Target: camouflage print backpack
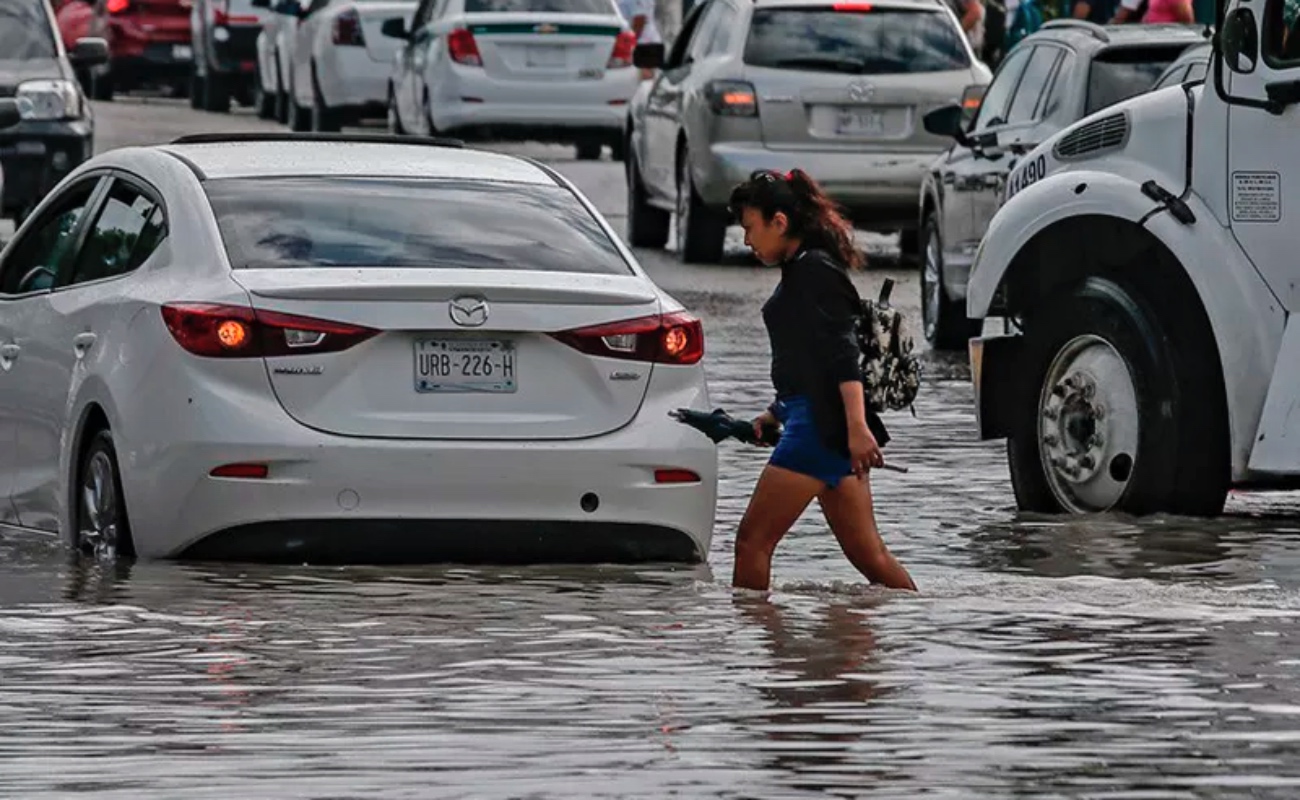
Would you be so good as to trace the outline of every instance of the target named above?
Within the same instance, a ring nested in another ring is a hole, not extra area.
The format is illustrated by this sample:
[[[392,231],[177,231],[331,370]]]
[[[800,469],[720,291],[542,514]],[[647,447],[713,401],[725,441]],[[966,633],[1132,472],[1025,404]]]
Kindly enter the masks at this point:
[[[861,300],[862,314],[858,317],[856,329],[857,342],[862,355],[860,364],[868,407],[872,411],[911,409],[920,386],[921,370],[919,361],[913,353],[912,338],[902,336],[902,314],[888,303],[894,280],[886,278],[877,301]]]

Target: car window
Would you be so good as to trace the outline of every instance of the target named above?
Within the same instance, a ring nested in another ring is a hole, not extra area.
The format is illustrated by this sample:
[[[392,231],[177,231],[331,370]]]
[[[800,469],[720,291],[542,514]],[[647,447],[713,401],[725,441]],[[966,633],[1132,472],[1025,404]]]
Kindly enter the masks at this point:
[[[423,0],[416,9],[410,24],[411,28],[411,33],[417,31],[428,24],[433,15],[436,6],[442,4],[442,0]]]
[[[21,239],[15,244],[0,273],[0,295],[13,295],[52,288],[59,272],[74,247],[78,224],[99,182],[98,177],[70,187],[35,226],[24,233]]]
[[[1040,46],[1034,49],[1015,92],[1006,117],[1008,124],[1024,123],[1032,121],[1053,70],[1062,51],[1052,47]]]
[[[1188,72],[1189,67],[1186,64],[1177,68],[1168,70],[1153,86],[1152,90],[1163,88],[1182,83]]]
[[[52,59],[58,57],[54,36],[43,0],[0,0],[0,60],[17,60]]]
[[[730,5],[722,4],[717,24],[703,55],[710,56],[726,53],[730,49],[739,15],[738,11]]]
[[[161,206],[151,198],[127,183],[117,179],[113,185],[78,255],[71,281],[72,285],[125,274],[139,267],[153,252],[165,236],[166,227]]]
[[[304,177],[300,178],[248,178],[211,180],[204,183],[231,263],[235,269],[309,267],[467,269],[491,269],[631,275],[631,268],[594,216],[565,187],[488,181],[338,177]]]
[[[941,9],[878,9],[866,4],[847,3],[834,7],[759,8],[754,11],[743,58],[746,65],[862,75],[938,72],[969,69],[971,65],[961,32]]]
[[[980,130],[995,124],[1001,124],[1005,121],[1007,106],[1028,62],[1032,48],[1023,47],[1013,52],[1003,61],[983,97],[972,130]]]
[[[709,46],[725,9],[725,4],[719,0],[710,5],[704,12],[699,24],[689,46],[689,60],[694,61],[707,56]]]
[[[1275,69],[1289,69],[1300,65],[1300,5],[1291,0],[1268,0],[1263,11],[1262,50],[1265,62]]]
[[[539,12],[581,14],[616,15],[617,11],[609,0],[465,0],[464,12],[469,13],[534,13]]]
[[[1085,115],[1090,114],[1150,90],[1163,71],[1180,55],[1185,45],[1169,47],[1115,48],[1102,51],[1095,56],[1090,67]]]
[[[1070,85],[1077,59],[1074,53],[1067,51],[1062,51],[1062,58],[1054,74],[1049,91],[1044,101],[1040,118],[1047,119],[1056,114],[1060,109]]]
[[[1207,79],[1208,67],[1208,63],[1203,61],[1198,61],[1190,65],[1184,81],[1191,82],[1203,81]]]

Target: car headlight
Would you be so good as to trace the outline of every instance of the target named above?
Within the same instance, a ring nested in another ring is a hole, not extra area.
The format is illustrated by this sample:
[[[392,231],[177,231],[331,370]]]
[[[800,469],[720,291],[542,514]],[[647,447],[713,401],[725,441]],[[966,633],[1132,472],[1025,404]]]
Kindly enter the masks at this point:
[[[34,80],[21,83],[18,87],[16,95],[20,110],[25,119],[40,120],[59,120],[80,118],[83,114],[81,94],[77,86],[68,80]]]

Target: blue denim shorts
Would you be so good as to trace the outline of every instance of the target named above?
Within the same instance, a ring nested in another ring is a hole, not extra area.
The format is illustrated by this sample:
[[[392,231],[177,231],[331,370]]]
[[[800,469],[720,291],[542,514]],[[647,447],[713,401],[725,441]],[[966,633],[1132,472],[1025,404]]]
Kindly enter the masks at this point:
[[[770,464],[819,479],[833,489],[845,476],[853,474],[850,459],[835,452],[823,444],[813,419],[810,404],[804,396],[793,396],[778,399],[772,410],[783,426],[781,437],[769,460]]]

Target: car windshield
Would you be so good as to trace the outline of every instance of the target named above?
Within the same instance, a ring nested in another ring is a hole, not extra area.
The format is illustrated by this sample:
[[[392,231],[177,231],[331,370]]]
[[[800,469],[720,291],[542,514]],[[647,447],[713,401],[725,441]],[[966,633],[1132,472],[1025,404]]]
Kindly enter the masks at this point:
[[[970,61],[959,31],[948,17],[937,10],[876,10],[864,4],[840,11],[830,7],[767,8],[755,10],[743,57],[745,63],[754,66],[859,74],[921,73],[968,69]]]
[[[1150,90],[1167,67],[1180,56],[1186,45],[1158,48],[1128,48],[1103,51],[1093,60],[1089,74],[1086,115]]]
[[[0,61],[15,60],[53,59],[57,57],[57,49],[44,3],[39,0],[0,0]]]
[[[215,179],[204,183],[232,266],[237,269],[295,267],[495,269],[632,275],[632,270],[604,229],[574,194],[564,187],[488,181],[337,177],[265,178]]]
[[[465,0],[464,13],[551,13],[613,15],[617,12],[613,3],[602,0]]]

